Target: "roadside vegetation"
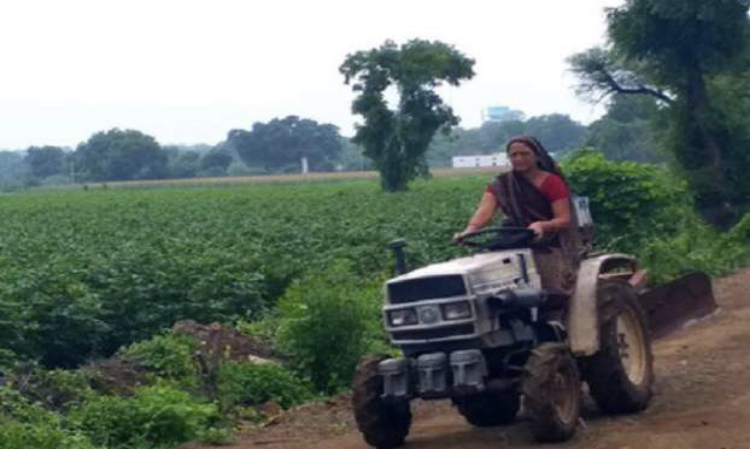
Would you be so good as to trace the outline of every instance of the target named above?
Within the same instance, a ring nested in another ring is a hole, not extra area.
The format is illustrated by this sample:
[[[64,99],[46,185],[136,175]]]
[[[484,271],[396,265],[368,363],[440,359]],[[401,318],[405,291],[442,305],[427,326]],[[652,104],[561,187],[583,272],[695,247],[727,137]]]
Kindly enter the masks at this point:
[[[357,358],[367,352],[389,350],[380,324],[381,284],[394,270],[387,243],[398,236],[408,239],[408,264],[416,266],[468,253],[450,244],[450,235],[466,223],[490,175],[471,175],[417,181],[408,193],[385,194],[374,180],[234,186],[52,192],[3,197],[4,232],[0,238],[0,363],[3,374],[0,448],[33,447],[108,448],[168,448],[188,440],[227,441],[240,423],[261,425],[285,408],[347,390]],[[563,167],[576,193],[589,195],[597,226],[596,247],[636,253],[658,282],[690,269],[703,269],[714,275],[726,274],[747,263],[750,256],[750,218],[746,217],[727,233],[717,233],[696,215],[685,183],[660,166],[608,161],[596,151],[583,150],[566,159]],[[247,354],[261,352],[271,363],[251,362]],[[189,319],[193,332],[174,325]]]

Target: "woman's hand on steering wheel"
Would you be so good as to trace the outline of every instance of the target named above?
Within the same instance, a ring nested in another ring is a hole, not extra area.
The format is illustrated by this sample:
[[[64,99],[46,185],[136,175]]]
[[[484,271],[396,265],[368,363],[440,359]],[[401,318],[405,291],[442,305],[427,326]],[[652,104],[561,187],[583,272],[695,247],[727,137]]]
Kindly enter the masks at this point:
[[[483,250],[492,250],[514,248],[523,248],[528,247],[536,237],[535,231],[526,227],[504,226],[502,227],[491,227],[480,230],[474,230],[470,227],[463,231],[454,235],[453,241],[457,244]]]
[[[468,227],[464,230],[460,232],[454,234],[452,240],[454,244],[461,244],[464,237],[467,235],[475,233],[479,228],[478,228],[474,226],[466,226]]]
[[[534,231],[535,235],[534,241],[537,242],[541,240],[544,236],[545,232],[541,221],[537,221],[532,223],[527,228],[533,231]]]

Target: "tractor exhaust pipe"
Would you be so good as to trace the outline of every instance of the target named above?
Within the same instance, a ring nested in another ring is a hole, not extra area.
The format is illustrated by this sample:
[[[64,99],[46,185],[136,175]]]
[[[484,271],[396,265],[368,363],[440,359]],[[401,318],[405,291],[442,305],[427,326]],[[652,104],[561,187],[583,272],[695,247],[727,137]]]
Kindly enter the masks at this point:
[[[398,274],[404,274],[407,272],[405,259],[404,252],[403,248],[407,246],[406,240],[402,239],[397,239],[389,242],[389,247],[394,253],[396,260],[396,270]]]

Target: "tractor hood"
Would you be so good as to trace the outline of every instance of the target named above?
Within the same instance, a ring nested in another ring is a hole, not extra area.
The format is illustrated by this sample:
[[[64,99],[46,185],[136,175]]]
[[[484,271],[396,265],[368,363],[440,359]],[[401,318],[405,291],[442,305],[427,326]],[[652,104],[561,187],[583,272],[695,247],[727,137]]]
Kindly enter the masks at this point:
[[[429,265],[412,271],[389,280],[388,283],[392,283],[428,277],[451,275],[480,275],[488,270],[495,271],[504,267],[510,269],[516,265],[518,255],[524,255],[530,260],[531,256],[531,250],[510,250],[508,251],[476,254],[472,256],[455,259],[448,261]]]

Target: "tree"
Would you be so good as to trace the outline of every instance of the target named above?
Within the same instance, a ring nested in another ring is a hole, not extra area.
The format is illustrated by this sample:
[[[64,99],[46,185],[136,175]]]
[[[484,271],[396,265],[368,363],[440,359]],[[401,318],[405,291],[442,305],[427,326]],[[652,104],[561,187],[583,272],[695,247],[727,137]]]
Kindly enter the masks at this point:
[[[525,122],[524,133],[535,137],[541,141],[547,149],[559,156],[567,153],[580,147],[583,141],[586,130],[585,126],[571,119],[568,115],[560,114],[550,114],[530,118]]]
[[[167,154],[160,146],[154,138],[135,130],[120,130],[116,128],[108,131],[96,133],[87,141],[78,145],[75,153],[78,173],[82,173],[83,178],[92,181],[116,181],[140,179],[155,179],[164,178],[167,173]]]
[[[637,61],[627,60],[613,51],[598,47],[571,56],[568,60],[572,72],[579,77],[579,83],[576,88],[576,93],[580,96],[595,103],[610,97],[618,95],[648,95],[668,104],[674,103],[674,99],[660,88],[649,83],[642,73],[648,71],[647,66]]]
[[[373,161],[363,155],[363,151],[361,147],[353,143],[350,138],[341,137],[342,151],[341,163],[343,170],[350,171],[358,171],[373,170],[372,162]]]
[[[201,160],[201,166],[203,170],[216,169],[225,174],[228,168],[234,160],[230,152],[226,150],[217,148],[205,154]]]
[[[311,171],[331,171],[341,156],[342,148],[338,128],[331,124],[320,124],[310,119],[301,119],[295,115],[280,119],[274,119],[266,124],[258,122],[254,123],[251,131],[236,129],[229,132],[226,144],[230,149],[234,149],[243,161],[250,167],[263,167],[267,172],[282,171],[299,171],[302,157],[307,157]]]
[[[65,168],[65,152],[62,148],[51,146],[46,146],[42,147],[28,147],[24,161],[29,167],[31,175],[36,178],[40,179],[59,174],[64,172]]]
[[[363,115],[364,125],[357,125],[353,142],[363,146],[365,155],[371,159],[381,175],[381,186],[386,191],[399,191],[408,189],[408,183],[419,175],[428,173],[425,154],[435,133],[440,130],[446,134],[460,121],[434,90],[445,82],[456,87],[463,80],[472,79],[474,62],[447,44],[414,39],[399,47],[393,41],[387,41],[381,47],[348,55],[339,70],[344,75],[346,84],[351,84],[353,91],[359,93],[352,105],[353,113]],[[389,108],[386,99],[386,90],[394,86],[398,95],[398,105],[395,111]]]
[[[168,157],[168,166],[167,171],[170,178],[180,179],[191,178],[195,177],[200,168],[201,155],[198,151],[190,150],[185,150],[181,147],[172,145],[163,147]]]
[[[736,216],[732,206],[747,203],[750,196],[750,181],[742,174],[750,170],[750,160],[746,127],[728,128],[727,111],[719,108],[712,85],[716,77],[743,76],[748,64],[747,54],[750,25],[748,18],[748,3],[743,0],[628,0],[624,6],[608,10],[607,16],[610,50],[594,49],[571,58],[573,69],[583,79],[578,91],[597,92],[604,96],[615,94],[634,94],[651,95],[667,106],[670,117],[668,132],[669,147],[690,183],[700,210],[707,219],[719,227],[726,227]]]
[[[663,136],[658,132],[657,125],[661,120],[660,110],[656,102],[653,98],[645,96],[616,96],[610,104],[607,113],[598,120],[589,125],[584,145],[600,150],[611,161],[633,161],[650,163],[665,162],[667,158],[663,150]]]
[[[24,157],[21,152],[13,151],[0,151],[0,191],[16,189],[23,185],[28,165],[24,163]]]

